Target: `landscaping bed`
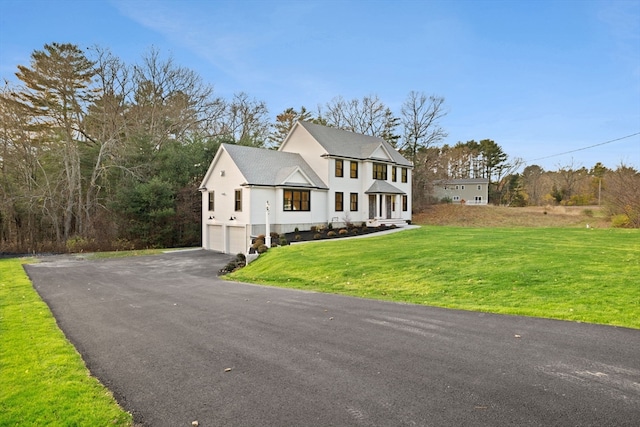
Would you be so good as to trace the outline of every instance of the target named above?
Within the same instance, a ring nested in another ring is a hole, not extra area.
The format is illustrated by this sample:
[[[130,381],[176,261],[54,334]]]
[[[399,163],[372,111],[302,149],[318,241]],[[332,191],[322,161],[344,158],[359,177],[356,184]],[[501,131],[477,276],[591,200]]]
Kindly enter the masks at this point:
[[[343,238],[371,234],[395,228],[397,226],[385,226],[369,227],[365,225],[360,226],[353,226],[341,228],[331,228],[327,227],[323,228],[318,228],[302,231],[285,233],[279,236],[284,236],[288,244],[299,242]]]

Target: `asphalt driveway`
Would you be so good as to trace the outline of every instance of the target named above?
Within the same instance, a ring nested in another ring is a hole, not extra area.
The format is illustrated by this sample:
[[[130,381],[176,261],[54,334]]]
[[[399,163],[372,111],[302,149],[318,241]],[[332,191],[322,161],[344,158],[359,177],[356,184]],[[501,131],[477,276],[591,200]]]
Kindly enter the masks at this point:
[[[123,407],[133,413],[136,422],[146,426],[189,426],[197,420],[200,426],[632,426],[640,425],[640,330],[537,319],[466,312],[235,283],[217,279],[216,273],[231,257],[199,250],[150,256],[90,261],[72,257],[51,257],[25,267],[35,287],[52,310],[61,328],[82,355],[92,373],[110,388]]]

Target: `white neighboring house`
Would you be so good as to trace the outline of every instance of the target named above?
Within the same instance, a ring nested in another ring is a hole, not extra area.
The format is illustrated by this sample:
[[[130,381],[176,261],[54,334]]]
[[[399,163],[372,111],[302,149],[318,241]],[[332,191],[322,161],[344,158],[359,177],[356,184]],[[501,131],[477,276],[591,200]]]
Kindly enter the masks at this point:
[[[359,134],[298,120],[277,151],[222,143],[200,186],[202,197],[202,246],[206,249],[227,253],[245,253],[250,244],[251,238],[266,232],[268,204],[269,231],[280,233],[308,230],[313,226],[332,224],[336,228],[350,222],[360,225],[363,221],[370,225],[403,225],[411,221],[411,180],[412,164],[383,139]]]
[[[488,194],[489,180],[484,178],[474,178],[472,179],[457,179],[439,180],[434,182],[434,195],[438,200],[447,199],[456,204],[481,205],[488,205]]]

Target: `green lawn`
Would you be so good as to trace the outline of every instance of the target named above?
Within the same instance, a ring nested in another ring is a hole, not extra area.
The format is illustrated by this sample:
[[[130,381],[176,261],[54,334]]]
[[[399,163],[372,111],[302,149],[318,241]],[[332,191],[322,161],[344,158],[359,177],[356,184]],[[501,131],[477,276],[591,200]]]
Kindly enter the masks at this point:
[[[469,310],[560,319],[640,328],[640,230],[577,228],[470,228],[425,226],[419,229],[408,230],[393,234],[359,239],[318,242],[274,248],[246,267],[228,276],[232,280],[371,298]]]
[[[80,356],[59,329],[49,309],[34,290],[22,267],[20,259],[0,259],[0,426],[131,426],[132,416],[119,407],[108,390],[89,374]]]

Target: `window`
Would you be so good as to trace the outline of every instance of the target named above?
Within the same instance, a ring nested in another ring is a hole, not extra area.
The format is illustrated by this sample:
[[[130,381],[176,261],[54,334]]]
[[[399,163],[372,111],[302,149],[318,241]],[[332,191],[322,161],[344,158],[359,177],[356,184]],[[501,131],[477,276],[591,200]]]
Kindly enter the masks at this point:
[[[352,161],[350,163],[350,177],[353,178],[358,178],[358,162]]]
[[[477,187],[477,190],[481,190],[482,188],[481,184],[480,186],[479,184]]]
[[[477,204],[481,204],[482,202],[482,196],[475,196],[475,201]]]
[[[214,192],[212,191],[208,193],[208,210],[210,211],[214,211]]]
[[[373,179],[384,180],[388,179],[387,178],[387,166],[386,164],[378,163],[373,163]]]
[[[335,162],[335,176],[338,177],[342,177],[344,176],[343,167],[343,160],[339,159],[336,159]]]
[[[397,167],[393,166],[392,169],[392,182],[396,182],[397,180]]]
[[[283,211],[310,211],[310,190],[284,190],[283,199]]]
[[[408,199],[407,195],[402,195],[402,210],[406,212],[408,209]]]
[[[235,211],[242,211],[242,190],[240,189],[236,190],[235,191]]]
[[[408,181],[408,169],[406,168],[402,168],[401,171],[401,182],[403,183],[407,183]]]
[[[350,193],[350,211],[357,211],[358,209],[358,193]]]
[[[343,211],[343,193],[341,192],[336,192],[335,195],[335,211]]]
[[[455,201],[460,201],[460,196],[453,196],[452,200]]]
[[[465,188],[465,186],[463,185],[461,185],[461,189],[464,190]]]

